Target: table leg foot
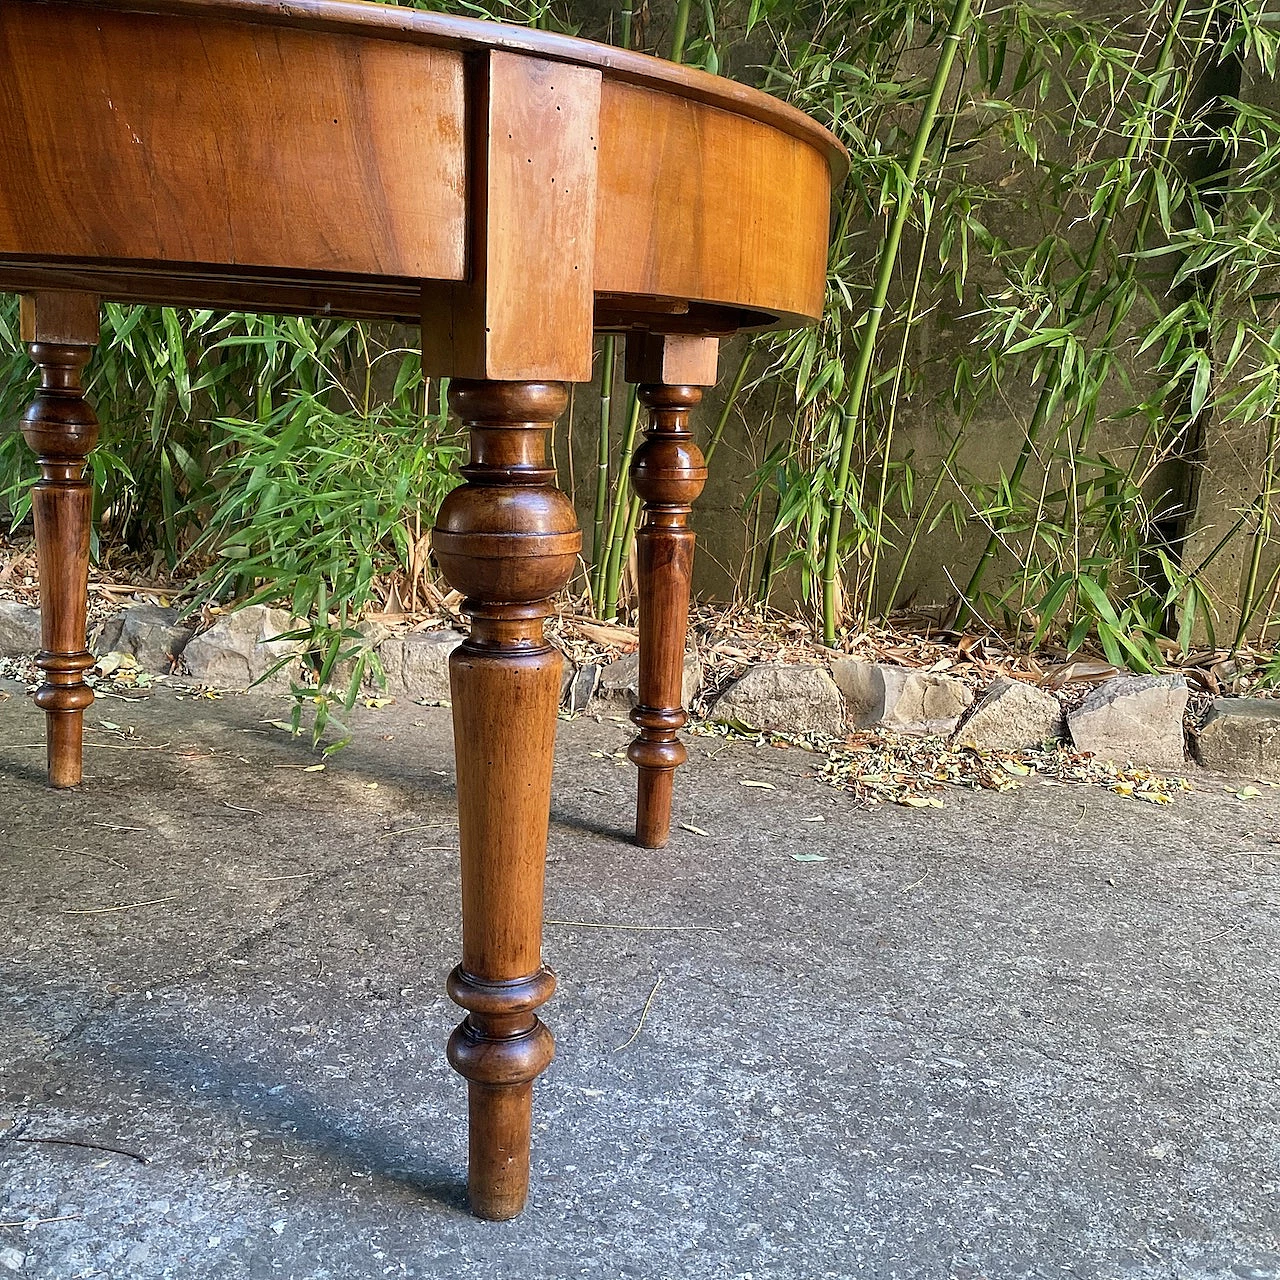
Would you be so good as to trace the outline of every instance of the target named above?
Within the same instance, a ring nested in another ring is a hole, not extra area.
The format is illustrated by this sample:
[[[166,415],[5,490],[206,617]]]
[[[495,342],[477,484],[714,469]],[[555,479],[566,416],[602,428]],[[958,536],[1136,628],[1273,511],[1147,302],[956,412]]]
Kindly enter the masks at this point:
[[[703,489],[707,474],[703,458],[692,437],[688,416],[703,394],[697,386],[641,385],[638,395],[650,414],[645,439],[636,451],[631,468],[632,484],[645,503],[643,522],[637,536],[640,654],[638,702],[630,717],[640,730],[627,755],[639,767],[636,839],[643,847],[660,848],[669,841],[674,771],[688,756],[677,734],[688,718],[682,703],[683,666],[696,534],[688,527],[692,505]]]
[[[87,648],[87,592],[93,493],[85,462],[99,434],[96,416],[83,397],[81,376],[92,350],[92,342],[30,341],[29,351],[40,372],[40,387],[21,424],[26,440],[36,454],[40,475],[32,497],[41,595],[42,649],[35,661],[46,677],[34,700],[46,714],[49,783],[56,788],[74,787],[82,778],[83,712],[93,703],[93,693],[83,677],[96,663]],[[31,323],[37,338],[41,330],[40,298],[24,308],[24,329]],[[96,300],[92,300],[92,331],[96,338]],[[51,307],[59,320],[66,314]]]
[[[450,1064],[469,1081],[468,1201],[474,1215],[499,1221],[517,1216],[524,1205],[529,1187],[533,1080],[549,1065],[555,1050],[551,1034],[532,1011],[551,997],[556,978],[545,966],[527,979],[504,983],[482,983],[458,967],[450,977],[448,988],[451,998],[472,1011],[450,1038],[448,1053]]]
[[[554,1041],[535,1013],[554,991],[555,977],[541,963],[542,892],[562,658],[542,634],[550,599],[571,577],[581,543],[571,502],[553,486],[554,472],[546,463],[546,435],[568,400],[560,383],[453,381],[449,404],[471,430],[472,459],[463,470],[467,483],[447,495],[432,541],[444,577],[464,595],[472,633],[451,655],[450,668],[456,752],[462,880],[463,957],[448,983],[451,997],[470,1012],[449,1041],[449,1061],[469,1082],[469,1198],[473,1213],[500,1220],[518,1215],[528,1194],[532,1082],[551,1061]]]

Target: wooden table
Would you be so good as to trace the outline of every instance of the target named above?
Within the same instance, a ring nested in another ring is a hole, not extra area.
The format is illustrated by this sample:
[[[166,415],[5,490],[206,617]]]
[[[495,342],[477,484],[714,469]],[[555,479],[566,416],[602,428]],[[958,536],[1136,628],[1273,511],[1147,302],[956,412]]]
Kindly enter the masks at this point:
[[[747,87],[633,53],[545,33],[344,0],[0,0],[0,289],[22,293],[23,334],[42,379],[22,426],[40,464],[33,505],[40,569],[44,682],[34,699],[47,715],[49,782],[61,788],[81,781],[82,714],[92,701],[85,622],[92,492],[85,465],[99,429],[80,385],[105,300],[421,322],[425,373],[451,377],[449,404],[471,431],[472,457],[441,509],[432,542],[443,576],[465,596],[472,633],[451,658],[462,871],[463,954],[447,990],[468,1013],[448,1044],[449,1061],[470,1083],[470,1207],[484,1218],[514,1217],[527,1195],[533,1081],[552,1059],[553,1039],[535,1013],[556,985],[540,957],[543,874],[561,660],[542,635],[550,598],[568,583],[582,543],[573,509],[546,460],[547,433],[566,404],[565,382],[591,380],[594,332],[624,332],[627,372],[649,414],[630,474],[646,509],[638,540],[641,668],[631,758],[639,768],[638,841],[656,848],[668,839],[673,771],[683,762],[681,676],[694,541],[688,517],[707,475],[688,417],[717,374],[717,339],[736,332],[809,323],[822,311],[831,183],[847,162],[836,139],[799,112]]]

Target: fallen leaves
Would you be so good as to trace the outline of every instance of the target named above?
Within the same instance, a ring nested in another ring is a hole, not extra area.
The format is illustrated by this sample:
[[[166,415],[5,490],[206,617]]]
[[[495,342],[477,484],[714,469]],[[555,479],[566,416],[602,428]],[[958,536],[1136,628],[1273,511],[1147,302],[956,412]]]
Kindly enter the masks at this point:
[[[88,677],[88,682],[92,684],[101,696],[113,690],[126,694],[131,691],[144,691],[167,680],[168,676],[143,670],[138,665],[136,658],[130,654],[112,651],[97,659],[95,672]]]
[[[854,793],[868,807],[888,801],[909,808],[943,807],[943,801],[937,793],[946,785],[1007,791],[1019,785],[1019,780],[1035,773],[1035,766],[1013,758],[1001,758],[966,747],[952,746],[941,737],[918,737],[877,732],[857,733],[843,744],[828,744],[821,775],[831,784]]]
[[[879,754],[890,762],[869,787],[865,776],[859,776],[857,765],[845,762],[838,748],[831,752],[824,772],[838,785],[858,793],[863,802],[874,803],[887,799],[912,807],[922,807],[932,799],[929,794],[945,786],[1008,791],[1033,778],[1045,785],[1074,784],[1100,786],[1125,797],[1164,806],[1177,794],[1191,789],[1186,779],[1165,777],[1149,770],[1097,760],[1089,754],[1059,745],[1013,752],[985,752],[966,747],[952,746],[941,739],[892,742],[880,736]]]
[[[908,808],[943,808],[942,792],[949,787],[1007,792],[1034,780],[1043,785],[1082,784],[1102,787],[1119,795],[1157,805],[1166,805],[1178,794],[1192,789],[1185,778],[1163,776],[1146,769],[1117,765],[1064,745],[1005,752],[985,751],[952,743],[944,737],[897,734],[883,730],[862,730],[841,741],[816,737],[749,732],[719,723],[703,723],[689,727],[691,733],[750,741],[762,747],[784,741],[824,756],[816,775],[833,787],[852,793],[865,808],[889,802]],[[739,786],[776,788],[775,784],[739,777]]]
[[[639,648],[639,633],[634,629],[614,624],[585,620],[575,620],[574,627],[582,636],[598,645],[628,653]]]
[[[853,792],[868,806],[888,801],[912,808],[941,807],[943,802],[935,793],[948,786],[1006,792],[1033,778],[1046,784],[1071,783],[1104,787],[1119,795],[1159,805],[1169,804],[1175,794],[1191,789],[1184,778],[1168,778],[1145,769],[1119,766],[1065,746],[1037,748],[1016,752],[989,752],[949,744],[945,739],[871,733],[857,736],[847,744],[828,746],[821,774],[829,783]]]

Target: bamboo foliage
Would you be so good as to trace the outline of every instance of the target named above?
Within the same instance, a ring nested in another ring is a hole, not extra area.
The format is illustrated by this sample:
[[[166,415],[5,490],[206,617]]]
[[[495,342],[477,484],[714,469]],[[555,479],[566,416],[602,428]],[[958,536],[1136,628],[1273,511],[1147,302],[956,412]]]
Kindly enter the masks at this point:
[[[1022,4],[965,12],[905,2],[869,5],[852,24],[842,4],[759,9],[790,56],[775,69],[772,86],[832,124],[853,156],[831,253],[828,312],[819,330],[775,343],[772,372],[789,383],[798,427],[784,456],[769,459],[763,485],[778,492],[771,544],[784,537],[829,644],[896,605],[919,552],[945,525],[972,567],[956,584],[958,624],[976,612],[1037,640],[1054,631],[1073,649],[1093,637],[1113,661],[1144,670],[1162,660],[1164,634],[1184,646],[1214,619],[1205,575],[1223,548],[1196,566],[1184,557],[1190,510],[1165,479],[1170,467],[1194,468],[1206,422],[1274,423],[1276,309],[1255,286],[1277,268],[1275,202],[1280,121],[1231,93],[1244,58],[1274,78],[1278,25],[1261,4],[1160,0],[1126,28]],[[1268,430],[1259,493],[1232,536],[1251,539],[1237,607],[1237,644],[1280,584],[1260,571],[1273,530],[1277,439]],[[918,327],[947,307],[968,337],[955,361],[950,402],[919,403],[922,388],[941,382],[918,362]],[[1022,423],[1012,466],[994,477],[964,472],[965,450],[993,413]],[[935,416],[948,441],[931,475],[893,444],[896,423],[909,411]],[[1008,177],[992,181],[991,152],[1010,156]],[[997,564],[1003,577],[993,593],[985,581]]]

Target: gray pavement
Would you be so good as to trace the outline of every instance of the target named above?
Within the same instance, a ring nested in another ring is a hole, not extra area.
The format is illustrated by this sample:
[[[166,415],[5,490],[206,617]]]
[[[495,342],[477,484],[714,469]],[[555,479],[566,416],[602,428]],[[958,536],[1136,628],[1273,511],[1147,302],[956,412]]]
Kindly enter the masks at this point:
[[[562,723],[548,871],[546,952],[561,986],[545,1013],[560,1050],[536,1092],[534,1188],[526,1215],[511,1224],[480,1223],[463,1212],[464,1087],[444,1063],[443,1044],[459,1015],[442,990],[459,950],[449,712],[407,705],[364,713],[357,742],[316,773],[305,747],[268,724],[286,705],[263,697],[103,699],[91,710],[86,784],[70,794],[43,788],[40,716],[12,683],[0,715],[0,1273],[42,1278],[703,1277],[749,1280],[832,1277],[1274,1278],[1280,1275],[1280,983],[1280,791],[1241,801],[1213,778],[1162,810],[1093,789],[1027,785],[1007,794],[947,792],[944,809],[862,811],[812,777],[812,756],[696,737],[679,783],[678,818],[708,833],[679,830],[665,852],[640,851],[626,841],[635,778],[619,753],[630,729],[611,720]]]

